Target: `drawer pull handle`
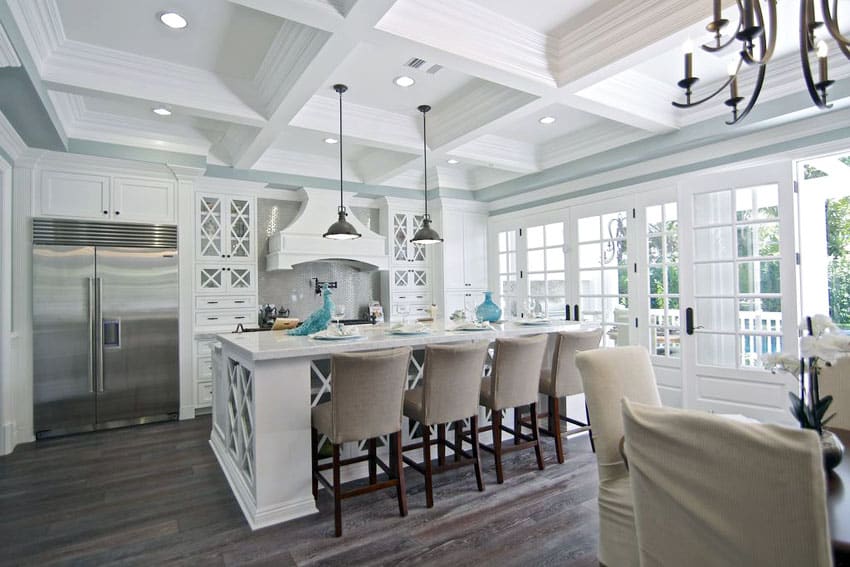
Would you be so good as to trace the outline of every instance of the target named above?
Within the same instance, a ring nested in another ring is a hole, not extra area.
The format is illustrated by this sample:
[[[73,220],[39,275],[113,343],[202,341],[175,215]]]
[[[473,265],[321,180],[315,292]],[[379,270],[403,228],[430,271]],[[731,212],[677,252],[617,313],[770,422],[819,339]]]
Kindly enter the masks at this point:
[[[239,320],[247,318],[244,316],[238,316],[234,318],[238,320]]]
[[[218,320],[218,317],[207,317],[207,320]]]
[[[235,301],[234,302],[234,303],[239,304],[243,304],[246,302],[243,300],[237,300]]]
[[[218,301],[207,301],[207,304],[210,305],[218,304]]]

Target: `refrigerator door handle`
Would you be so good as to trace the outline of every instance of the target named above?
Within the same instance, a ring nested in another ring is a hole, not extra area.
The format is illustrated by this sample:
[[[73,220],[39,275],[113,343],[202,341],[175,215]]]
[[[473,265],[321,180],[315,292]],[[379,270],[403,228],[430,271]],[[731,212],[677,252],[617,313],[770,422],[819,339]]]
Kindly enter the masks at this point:
[[[96,317],[95,279],[95,278],[88,277],[88,317],[90,344],[88,355],[89,383],[89,392],[92,393],[95,391],[95,355],[94,351],[96,343],[96,325],[95,321]]]
[[[97,392],[104,392],[103,352],[103,323],[102,308],[103,294],[102,277],[95,278],[96,284],[96,338],[95,342],[96,358],[96,366]]]

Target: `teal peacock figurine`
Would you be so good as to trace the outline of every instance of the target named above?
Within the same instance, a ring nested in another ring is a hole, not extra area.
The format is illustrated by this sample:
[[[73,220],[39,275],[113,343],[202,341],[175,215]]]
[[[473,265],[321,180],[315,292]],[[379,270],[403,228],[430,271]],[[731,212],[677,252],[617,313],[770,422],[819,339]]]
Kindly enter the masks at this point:
[[[334,304],[331,298],[332,293],[325,284],[322,289],[323,301],[323,305],[309,316],[299,327],[288,331],[288,335],[304,336],[325,330],[330,322],[335,309]]]

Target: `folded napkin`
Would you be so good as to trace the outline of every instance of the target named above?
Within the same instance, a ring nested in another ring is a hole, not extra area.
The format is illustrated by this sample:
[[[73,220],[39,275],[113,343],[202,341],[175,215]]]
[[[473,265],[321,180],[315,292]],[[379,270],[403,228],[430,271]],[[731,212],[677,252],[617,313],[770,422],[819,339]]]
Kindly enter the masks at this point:
[[[359,336],[359,329],[355,326],[346,326],[342,325],[338,326],[335,324],[330,324],[324,332],[325,336]]]
[[[453,330],[463,330],[486,329],[496,330],[486,321],[480,322],[468,322],[460,324],[455,326]]]
[[[394,332],[409,333],[420,333],[429,332],[430,329],[426,326],[420,323],[413,324],[402,324],[394,325],[390,330]]]

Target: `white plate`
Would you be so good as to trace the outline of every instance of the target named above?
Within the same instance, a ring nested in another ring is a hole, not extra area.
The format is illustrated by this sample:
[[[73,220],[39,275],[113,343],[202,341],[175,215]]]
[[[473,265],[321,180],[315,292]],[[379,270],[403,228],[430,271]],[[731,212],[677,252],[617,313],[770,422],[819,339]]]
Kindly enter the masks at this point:
[[[520,325],[549,325],[553,323],[552,320],[530,319],[526,319],[524,320],[517,320],[513,322]]]
[[[494,327],[488,326],[484,327],[458,327],[453,329],[453,331],[469,331],[473,332],[480,331],[495,331]]]
[[[430,334],[430,330],[412,330],[394,329],[388,330],[388,334],[397,335],[425,335]]]
[[[365,335],[334,335],[320,334],[316,334],[311,337],[316,340],[336,341],[343,340],[355,340],[367,338]]]

